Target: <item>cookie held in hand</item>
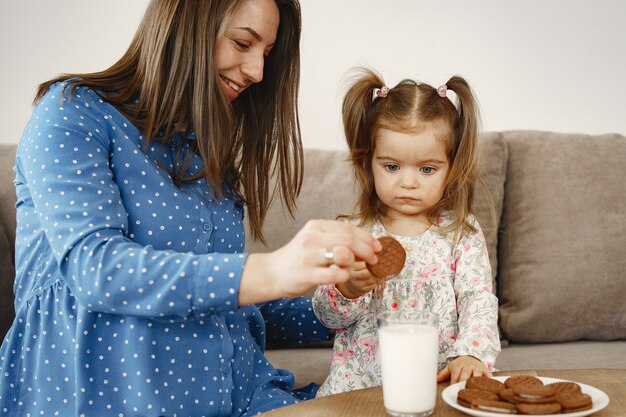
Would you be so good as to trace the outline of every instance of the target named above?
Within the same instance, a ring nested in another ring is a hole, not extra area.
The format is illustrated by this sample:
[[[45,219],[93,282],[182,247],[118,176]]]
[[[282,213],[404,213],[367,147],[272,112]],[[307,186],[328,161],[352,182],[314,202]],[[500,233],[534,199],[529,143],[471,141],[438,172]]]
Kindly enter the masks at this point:
[[[382,250],[377,254],[378,258],[378,262],[374,265],[367,264],[367,268],[371,274],[379,278],[387,278],[399,274],[403,268],[406,258],[406,252],[400,243],[392,237],[386,236],[378,238],[382,246]]]

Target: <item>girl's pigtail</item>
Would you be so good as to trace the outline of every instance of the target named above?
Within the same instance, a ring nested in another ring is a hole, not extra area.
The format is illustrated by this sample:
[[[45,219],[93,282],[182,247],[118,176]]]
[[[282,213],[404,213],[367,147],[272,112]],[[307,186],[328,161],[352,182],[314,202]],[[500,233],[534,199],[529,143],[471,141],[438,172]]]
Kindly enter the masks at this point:
[[[350,154],[350,160],[353,166],[356,181],[360,189],[357,206],[353,214],[365,223],[371,221],[380,206],[375,192],[373,178],[371,171],[371,161],[375,146],[373,134],[377,120],[377,110],[383,97],[380,92],[377,96],[373,96],[375,89],[381,89],[384,85],[382,78],[374,72],[368,69],[359,69],[352,79],[352,82],[345,95],[342,106],[342,115],[344,131]]]
[[[448,89],[454,91],[458,100],[457,108],[458,116],[455,127],[455,133],[456,149],[453,166],[456,172],[450,177],[458,179],[452,188],[458,199],[462,199],[461,204],[463,216],[474,212],[473,207],[475,192],[475,187],[478,183],[484,189],[489,200],[488,205],[491,212],[491,223],[495,225],[496,218],[494,206],[488,188],[480,176],[479,169],[479,146],[480,118],[479,109],[476,97],[466,80],[459,76],[453,76],[446,84]],[[471,231],[475,231],[471,224],[466,224],[466,228]]]

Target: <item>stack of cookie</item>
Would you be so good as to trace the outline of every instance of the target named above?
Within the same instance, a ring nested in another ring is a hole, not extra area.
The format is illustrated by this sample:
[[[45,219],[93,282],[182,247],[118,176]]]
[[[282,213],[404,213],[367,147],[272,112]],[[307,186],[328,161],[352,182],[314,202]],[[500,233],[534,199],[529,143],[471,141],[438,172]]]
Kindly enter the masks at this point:
[[[545,384],[537,377],[526,375],[511,376],[503,382],[492,378],[484,377],[471,377],[466,382],[465,388],[459,391],[457,399],[459,405],[481,411],[508,414],[548,414],[569,413],[587,410],[592,408],[592,400],[589,395],[582,393],[580,386],[573,382],[558,382]]]

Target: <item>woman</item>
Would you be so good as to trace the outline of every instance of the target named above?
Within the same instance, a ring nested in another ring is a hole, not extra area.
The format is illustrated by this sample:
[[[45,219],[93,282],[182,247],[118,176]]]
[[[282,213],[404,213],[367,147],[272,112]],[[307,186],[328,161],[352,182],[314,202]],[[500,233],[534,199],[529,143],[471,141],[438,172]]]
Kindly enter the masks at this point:
[[[315,321],[308,299],[269,301],[299,295],[320,284],[346,281],[349,267],[358,257],[374,264],[380,245],[363,230],[331,221],[311,221],[285,246],[268,254],[244,254],[243,209],[246,205],[252,237],[262,239],[262,224],[271,199],[268,173],[276,171],[279,196],[291,212],[302,178],[302,152],[296,105],[299,76],[300,9],[297,0],[153,0],[124,56],[106,71],[87,74],[66,74],[40,85],[32,117],[19,144],[16,161],[17,222],[16,255],[16,319],[1,348],[0,415],[123,416],[186,416],[249,415],[298,401],[291,374],[274,369],[262,354],[267,337],[298,343],[326,338],[328,331]],[[269,328],[286,328],[283,335],[266,334],[264,321],[286,320],[287,313],[303,315],[301,329],[285,323]]]

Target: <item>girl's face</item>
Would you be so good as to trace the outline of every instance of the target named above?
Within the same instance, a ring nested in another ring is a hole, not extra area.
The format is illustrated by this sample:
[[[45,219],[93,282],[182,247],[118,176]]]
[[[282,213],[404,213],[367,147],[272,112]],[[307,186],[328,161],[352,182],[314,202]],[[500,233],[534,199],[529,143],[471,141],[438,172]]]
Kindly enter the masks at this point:
[[[401,222],[407,225],[417,220],[424,225],[428,225],[427,210],[439,202],[443,194],[445,181],[449,170],[449,164],[443,140],[438,139],[435,135],[435,130],[431,124],[427,124],[421,131],[408,133],[395,131],[383,128],[378,129],[375,135],[376,147],[372,160],[372,169],[376,192],[380,200],[386,207],[386,224]]]
[[[275,42],[280,18],[278,8],[274,0],[244,0],[227,23],[224,33],[219,36],[216,47],[215,61],[216,69],[220,79],[220,84],[227,98],[232,102],[247,87],[262,80],[265,56],[268,56]]]

